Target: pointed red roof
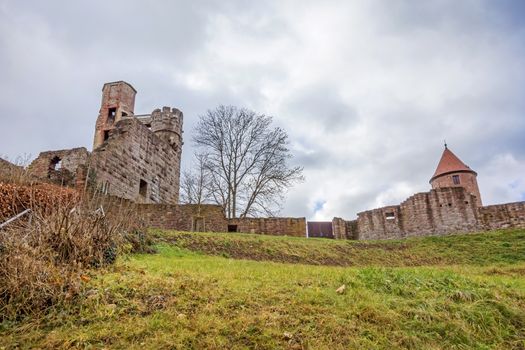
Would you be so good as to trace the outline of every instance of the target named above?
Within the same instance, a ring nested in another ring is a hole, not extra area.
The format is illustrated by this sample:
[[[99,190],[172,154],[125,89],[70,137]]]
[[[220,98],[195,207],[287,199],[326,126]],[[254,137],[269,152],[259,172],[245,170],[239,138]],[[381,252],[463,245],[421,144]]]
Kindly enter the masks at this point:
[[[430,181],[434,180],[435,178],[448,173],[459,172],[471,172],[477,175],[476,172],[471,169],[466,165],[451,151],[445,145],[445,149],[443,152],[442,156],[438,165],[435,172]]]

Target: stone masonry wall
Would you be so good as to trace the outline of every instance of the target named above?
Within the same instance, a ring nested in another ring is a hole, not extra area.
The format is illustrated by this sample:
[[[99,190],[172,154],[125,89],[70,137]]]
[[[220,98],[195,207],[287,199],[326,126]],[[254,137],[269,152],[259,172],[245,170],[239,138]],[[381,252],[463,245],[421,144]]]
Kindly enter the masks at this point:
[[[138,203],[154,203],[177,204],[179,195],[180,159],[180,152],[178,152],[152,132],[136,118],[130,118],[118,122],[115,129],[110,131],[109,139],[92,152],[88,178],[95,177],[96,184],[104,189],[104,193],[131,200]]]
[[[227,221],[220,206],[212,205],[178,205],[156,204],[138,204],[136,207],[139,215],[149,227],[185,231],[227,232]]]
[[[357,223],[358,239],[387,239],[438,234],[445,234],[455,232],[467,232],[479,229],[476,197],[466,192],[464,188],[457,187],[453,188],[438,188],[425,193],[416,194],[397,206],[390,206],[359,213]]]
[[[333,234],[335,239],[357,239],[358,234],[357,229],[357,220],[348,221],[341,218],[334,217],[332,221]]]
[[[85,147],[52,151],[41,152],[37,158],[28,166],[28,173],[32,176],[38,179],[54,183],[59,185],[72,186],[76,186],[77,182],[77,175],[79,167],[84,166],[88,161],[89,153]]]
[[[485,206],[479,209],[479,217],[482,228],[486,230],[512,228],[525,228],[525,202],[517,202],[515,203],[510,203],[498,205]]]
[[[306,218],[240,218],[238,219],[230,219],[227,225],[237,225],[237,232],[250,233],[256,233],[272,235],[284,235],[301,237],[305,237],[306,233]]]
[[[431,185],[433,189],[448,187],[462,187],[466,189],[468,193],[476,196],[476,202],[478,207],[481,207],[482,205],[481,197],[475,173],[469,172],[452,172],[454,173],[445,174],[435,178],[431,181]],[[455,184],[453,180],[453,176],[458,176],[459,182],[458,184]]]

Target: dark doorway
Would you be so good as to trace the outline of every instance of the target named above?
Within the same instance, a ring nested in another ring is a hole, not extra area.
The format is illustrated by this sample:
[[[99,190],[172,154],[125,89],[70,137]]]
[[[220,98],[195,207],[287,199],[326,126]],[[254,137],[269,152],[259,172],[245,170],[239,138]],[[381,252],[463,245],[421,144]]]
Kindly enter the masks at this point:
[[[146,197],[147,193],[147,182],[141,179],[140,181],[139,188],[139,193],[142,197]]]
[[[228,225],[228,232],[237,232],[238,226],[236,225]]]

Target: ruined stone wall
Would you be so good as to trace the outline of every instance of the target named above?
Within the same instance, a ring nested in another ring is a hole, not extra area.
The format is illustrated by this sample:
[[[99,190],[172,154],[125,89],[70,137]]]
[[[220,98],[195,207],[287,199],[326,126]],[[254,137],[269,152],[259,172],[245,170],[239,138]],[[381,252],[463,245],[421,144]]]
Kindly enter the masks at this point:
[[[385,239],[404,236],[402,221],[402,215],[400,215],[400,206],[389,206],[386,207],[375,209],[364,212],[358,214],[359,239]]]
[[[219,232],[227,232],[227,227],[228,223],[220,206],[212,205],[178,205],[156,204],[136,204],[138,214],[145,222],[148,227],[157,228],[178,230],[182,231]]]
[[[239,218],[237,219],[230,219],[228,224],[231,228],[236,225],[236,232],[265,234],[272,235],[284,235],[301,237],[305,237],[306,233],[306,218]]]
[[[179,196],[180,158],[180,150],[176,150],[157,136],[136,118],[119,120],[115,129],[110,130],[108,139],[92,153],[89,169],[88,179],[94,177],[95,181],[104,193],[131,200],[138,203],[154,203],[177,204]]]
[[[333,234],[335,239],[357,239],[358,235],[358,231],[357,220],[350,220],[350,221],[342,219],[343,218],[334,217],[332,221]]]
[[[359,232],[358,231],[358,221],[356,220],[352,220],[350,221],[345,221],[346,227],[346,234],[348,238],[348,239],[352,239],[354,240],[358,239]]]
[[[357,223],[357,239],[388,239],[412,236],[420,236],[458,232],[467,232],[479,229],[476,197],[470,194],[462,187],[438,188],[425,193],[419,193],[409,198],[400,205],[381,208],[359,213]]]
[[[479,209],[479,218],[481,227],[486,230],[512,228],[525,228],[525,202],[506,203],[505,204],[486,206]]]
[[[71,149],[51,151],[41,152],[37,158],[29,165],[28,170],[29,175],[41,180],[54,183],[60,185],[74,187],[77,185],[77,181],[82,180],[77,178],[78,168],[86,165],[89,157],[89,153],[85,147]]]
[[[430,234],[434,233],[441,234],[446,234],[454,232],[471,232],[479,229],[478,220],[478,214],[477,197],[468,192],[465,188],[457,187],[453,188],[444,188],[437,190],[433,190],[429,192],[429,199],[433,215],[432,214],[435,230],[425,232]],[[409,230],[412,232],[415,230]]]

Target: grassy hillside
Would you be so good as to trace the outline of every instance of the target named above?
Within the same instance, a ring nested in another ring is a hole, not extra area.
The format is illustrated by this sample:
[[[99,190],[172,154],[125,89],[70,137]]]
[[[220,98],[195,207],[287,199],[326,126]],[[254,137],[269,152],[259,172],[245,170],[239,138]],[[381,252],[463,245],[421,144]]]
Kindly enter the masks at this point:
[[[347,266],[390,266],[452,265],[459,264],[484,265],[525,261],[525,230],[496,231],[488,233],[461,235],[425,237],[400,240],[366,241],[333,240],[325,239],[308,239],[293,237],[280,237],[249,234],[237,234],[195,233],[155,230],[151,233],[160,241],[203,254],[251,260],[318,265]]]
[[[352,349],[525,349],[525,230],[473,235],[438,237],[382,242],[341,242],[325,240],[230,234],[196,234],[156,231],[159,253],[154,255],[133,255],[121,260],[110,270],[86,278],[84,295],[75,308],[54,308],[43,318],[0,324],[0,348],[38,348],[235,349]],[[342,293],[335,291],[344,285]]]

